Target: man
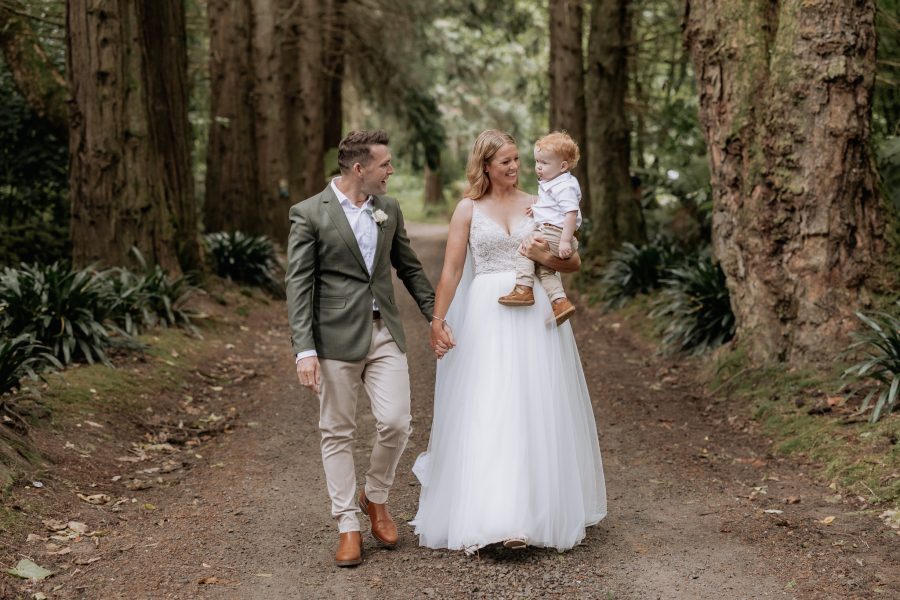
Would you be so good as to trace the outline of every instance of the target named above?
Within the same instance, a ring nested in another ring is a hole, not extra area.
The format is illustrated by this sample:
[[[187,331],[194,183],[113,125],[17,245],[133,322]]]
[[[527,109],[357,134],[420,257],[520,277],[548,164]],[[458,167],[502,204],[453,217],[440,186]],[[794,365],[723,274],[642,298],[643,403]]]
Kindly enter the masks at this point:
[[[339,144],[338,161],[341,173],[320,193],[290,208],[291,227],[286,278],[288,310],[300,383],[319,395],[321,446],[327,485],[340,535],[336,559],[337,566],[348,567],[362,563],[362,541],[357,513],[361,510],[370,518],[372,535],[388,548],[396,545],[399,533],[385,506],[398,462],[410,434],[410,389],[404,332],[394,297],[391,275],[391,265],[428,320],[432,318],[434,291],[409,243],[398,202],[384,195],[392,170],[388,135],[382,131],[358,131],[349,133]],[[377,435],[363,489],[356,500],[357,482],[352,450],[356,426],[356,399],[361,385],[367,392],[377,424]]]

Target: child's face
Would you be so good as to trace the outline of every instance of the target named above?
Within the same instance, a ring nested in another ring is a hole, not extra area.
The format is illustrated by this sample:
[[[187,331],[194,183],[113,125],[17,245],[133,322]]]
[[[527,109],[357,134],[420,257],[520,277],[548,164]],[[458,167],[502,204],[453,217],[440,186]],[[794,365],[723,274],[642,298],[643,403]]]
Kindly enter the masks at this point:
[[[556,154],[546,150],[535,148],[534,152],[535,164],[535,171],[539,180],[544,181],[549,181],[555,178],[562,173],[568,170],[568,162],[560,159]]]

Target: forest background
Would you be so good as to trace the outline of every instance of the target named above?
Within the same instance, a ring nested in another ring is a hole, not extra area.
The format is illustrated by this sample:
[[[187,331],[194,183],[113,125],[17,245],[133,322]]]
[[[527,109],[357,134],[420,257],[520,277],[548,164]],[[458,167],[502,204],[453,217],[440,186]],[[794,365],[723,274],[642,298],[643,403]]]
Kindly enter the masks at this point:
[[[847,420],[873,423],[890,413],[900,395],[900,323],[897,286],[900,185],[900,5],[897,0],[797,0],[733,2],[706,0],[519,0],[501,5],[485,0],[154,0],[0,0],[0,265],[2,392],[15,392],[26,374],[75,362],[108,361],[109,348],[128,348],[134,334],[161,324],[192,326],[184,298],[210,272],[279,290],[277,255],[287,236],[287,207],[321,190],[336,168],[336,142],[350,129],[382,127],[390,132],[397,171],[388,185],[409,220],[445,222],[463,191],[465,161],[474,137],[486,127],[507,130],[521,143],[524,190],[536,190],[530,145],[547,130],[564,129],[579,141],[584,156],[576,171],[584,191],[583,269],[578,282],[587,297],[636,314],[665,352],[715,353],[722,385],[734,385],[752,373],[749,389],[773,375],[796,382],[809,371],[844,382]],[[883,499],[900,493],[896,475],[875,486]],[[6,420],[19,422],[13,395],[3,399]],[[896,432],[893,415],[877,426]],[[897,460],[896,438],[887,452]]]

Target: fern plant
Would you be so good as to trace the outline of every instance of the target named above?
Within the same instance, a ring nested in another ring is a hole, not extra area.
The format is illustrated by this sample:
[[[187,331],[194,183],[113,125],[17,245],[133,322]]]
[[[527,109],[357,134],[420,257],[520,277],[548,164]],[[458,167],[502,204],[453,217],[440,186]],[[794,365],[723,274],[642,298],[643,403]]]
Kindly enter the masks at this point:
[[[61,364],[43,345],[36,343],[33,337],[27,334],[23,334],[12,338],[0,338],[0,395],[17,390],[20,385],[20,380],[27,376],[35,379],[45,367],[52,366],[61,368]],[[5,307],[0,306],[0,315]]]
[[[852,376],[858,380],[872,382],[874,386],[864,399],[859,412],[864,413],[875,399],[870,419],[872,423],[895,408],[900,394],[900,317],[883,312],[867,315],[861,312],[855,312],[857,316],[865,327],[862,331],[855,333],[856,340],[847,350],[858,350],[864,352],[865,358],[845,371],[843,376]]]
[[[205,236],[208,252],[208,256],[217,275],[230,279],[236,282],[262,287],[277,295],[284,295],[283,284],[276,275],[278,265],[273,244],[266,236],[253,236],[237,231],[212,233]]]
[[[664,345],[677,351],[699,354],[727,342],[734,336],[736,323],[731,307],[725,276],[718,264],[714,263],[707,251],[689,259],[681,266],[670,269],[665,277],[661,280],[663,287],[650,315],[661,323]]]
[[[613,252],[611,258],[601,272],[601,282],[606,308],[619,308],[632,298],[640,294],[644,294],[660,287],[663,276],[667,269],[673,267],[684,259],[683,253],[670,243],[658,239],[650,243],[640,246],[627,242],[622,245],[620,249]]]

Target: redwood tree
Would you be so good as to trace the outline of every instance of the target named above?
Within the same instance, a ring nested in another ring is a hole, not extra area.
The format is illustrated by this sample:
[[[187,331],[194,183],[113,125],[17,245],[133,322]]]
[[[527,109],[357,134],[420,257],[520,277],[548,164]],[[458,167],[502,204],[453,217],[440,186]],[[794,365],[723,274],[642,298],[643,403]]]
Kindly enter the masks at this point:
[[[725,271],[738,326],[738,339],[754,358],[783,360],[798,364],[826,359],[842,346],[856,321],[851,311],[867,304],[867,286],[884,248],[882,207],[876,190],[869,138],[875,65],[875,8],[873,0],[754,0],[738,3],[722,0],[689,0],[686,5],[685,36],[697,73],[701,120],[708,145],[714,196],[713,238],[715,254]]]
[[[70,157],[69,189],[74,263],[81,265],[96,262],[121,265],[133,262],[131,249],[136,246],[150,263],[158,263],[172,273],[201,266],[189,160],[190,137],[186,111],[187,103],[186,47],[183,0],[144,0],[137,2],[122,0],[70,0],[67,4],[67,73],[72,99],[72,117],[69,137]]]
[[[582,40],[583,30],[584,0],[549,0],[550,45],[549,76],[549,130],[564,130],[578,143],[583,158],[573,173],[579,180],[583,195],[583,212],[590,214],[590,189],[587,173],[587,146],[585,133],[586,125],[584,55]]]
[[[588,155],[588,177],[590,182],[592,229],[590,236],[592,251],[604,256],[625,242],[642,242],[645,235],[641,208],[632,190],[629,171],[630,157],[630,133],[625,108],[628,85],[628,43],[631,25],[630,0],[594,0],[592,8],[586,80],[587,89]]]

